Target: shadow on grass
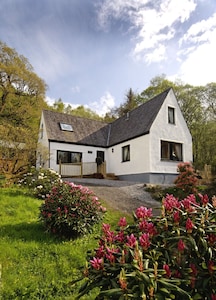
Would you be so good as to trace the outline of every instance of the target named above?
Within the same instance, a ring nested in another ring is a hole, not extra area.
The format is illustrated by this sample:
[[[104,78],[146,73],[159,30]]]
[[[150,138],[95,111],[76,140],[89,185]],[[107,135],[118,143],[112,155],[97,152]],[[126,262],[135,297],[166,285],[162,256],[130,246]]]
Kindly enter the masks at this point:
[[[49,233],[45,232],[43,225],[38,222],[31,223],[25,222],[22,223],[10,225],[4,225],[0,227],[0,239],[4,239],[19,240],[25,242],[35,241],[36,242],[46,243],[50,242],[53,243],[58,243],[62,241],[61,239],[56,236],[52,235]]]

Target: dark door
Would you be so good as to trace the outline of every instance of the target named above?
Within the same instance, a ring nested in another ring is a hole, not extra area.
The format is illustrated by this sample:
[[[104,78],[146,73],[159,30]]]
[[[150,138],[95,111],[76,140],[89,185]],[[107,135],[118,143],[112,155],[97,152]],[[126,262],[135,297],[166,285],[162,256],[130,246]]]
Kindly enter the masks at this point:
[[[99,158],[103,161],[101,162],[104,162],[105,156],[105,155],[104,151],[97,151],[97,158]]]

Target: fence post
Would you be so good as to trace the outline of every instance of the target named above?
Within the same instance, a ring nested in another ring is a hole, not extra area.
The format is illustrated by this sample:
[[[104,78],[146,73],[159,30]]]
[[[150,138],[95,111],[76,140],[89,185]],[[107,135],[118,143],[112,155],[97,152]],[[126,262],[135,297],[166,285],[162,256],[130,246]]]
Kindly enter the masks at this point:
[[[81,160],[81,165],[80,163],[81,169],[81,179],[83,176],[83,162]]]
[[[61,175],[61,166],[62,168],[61,164],[61,160],[59,160],[59,175]]]

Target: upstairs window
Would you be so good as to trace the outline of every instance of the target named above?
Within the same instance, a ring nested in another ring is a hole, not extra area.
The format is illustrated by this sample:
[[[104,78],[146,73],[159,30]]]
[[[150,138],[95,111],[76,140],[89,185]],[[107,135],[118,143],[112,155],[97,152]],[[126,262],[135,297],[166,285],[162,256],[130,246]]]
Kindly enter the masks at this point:
[[[82,153],[78,152],[73,152],[67,151],[57,150],[57,163],[58,165],[61,160],[61,163],[81,163],[82,159]]]
[[[130,161],[130,145],[128,145],[123,147],[122,148],[122,162]]]
[[[182,145],[181,143],[177,143],[165,141],[161,141],[161,160],[176,161],[183,161],[182,150]]]
[[[168,123],[171,124],[175,124],[175,109],[172,107],[168,107]]]

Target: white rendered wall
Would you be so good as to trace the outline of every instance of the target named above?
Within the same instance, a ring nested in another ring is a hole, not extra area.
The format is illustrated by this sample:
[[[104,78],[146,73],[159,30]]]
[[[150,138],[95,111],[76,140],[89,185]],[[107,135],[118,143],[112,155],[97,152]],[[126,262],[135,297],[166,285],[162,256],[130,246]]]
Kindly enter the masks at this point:
[[[192,153],[192,138],[182,114],[172,90],[171,90],[168,95],[159,112],[151,128],[150,137],[150,145],[151,149],[150,158],[150,172],[154,173],[177,173],[177,169],[178,161],[161,161],[161,140],[169,141],[171,142],[182,143],[183,151],[183,161],[191,162],[193,158]],[[175,108],[175,124],[168,124],[168,107],[172,107]]]
[[[149,172],[150,167],[149,158],[149,135],[144,135],[144,136],[113,146],[108,149],[107,160],[107,173],[113,173],[118,176],[119,175],[137,174],[142,173]],[[122,162],[122,147],[126,146],[130,144],[130,161]]]
[[[50,160],[50,168],[51,168],[58,172],[59,170],[59,166],[57,163],[57,150],[67,151],[76,152],[81,152],[82,154],[82,161],[85,162],[95,162],[96,157],[97,155],[97,151],[104,151],[105,156],[105,160],[107,160],[107,149],[102,148],[98,148],[90,146],[77,145],[73,144],[60,143],[54,142],[50,142],[50,155],[51,153]]]

